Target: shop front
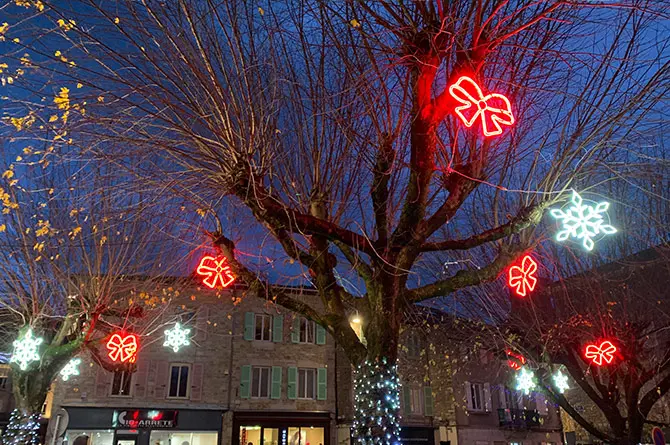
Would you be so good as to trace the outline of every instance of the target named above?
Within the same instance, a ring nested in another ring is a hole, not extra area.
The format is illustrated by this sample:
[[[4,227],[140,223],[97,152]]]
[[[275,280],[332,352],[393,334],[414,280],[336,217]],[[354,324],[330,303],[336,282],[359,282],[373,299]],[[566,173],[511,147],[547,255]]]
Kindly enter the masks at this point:
[[[232,445],[330,445],[330,429],[331,421],[329,413],[319,413],[249,412],[236,412],[234,416]]]
[[[193,410],[118,408],[64,407],[68,414],[68,421],[62,445],[219,445],[221,441],[222,419],[223,411],[215,410]]]
[[[402,426],[400,434],[400,443],[403,445],[435,445],[435,429],[431,427],[422,427]]]

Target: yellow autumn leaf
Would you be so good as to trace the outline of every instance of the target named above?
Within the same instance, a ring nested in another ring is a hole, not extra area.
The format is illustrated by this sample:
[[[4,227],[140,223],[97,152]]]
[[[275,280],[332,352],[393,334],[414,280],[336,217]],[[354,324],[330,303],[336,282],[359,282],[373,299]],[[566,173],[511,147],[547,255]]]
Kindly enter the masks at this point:
[[[1,73],[6,69],[8,68],[8,64],[4,63],[0,63],[0,73]]]
[[[118,17],[115,17],[114,19],[114,23],[117,24],[119,24],[120,20]]]
[[[97,99],[97,101],[101,103],[104,102],[104,97],[102,96],[98,96]]]
[[[56,57],[60,57],[62,54],[60,50],[56,50],[54,54]]]
[[[5,232],[6,230],[6,226],[5,224],[1,224],[0,227],[0,233]]]
[[[33,247],[33,249],[39,252],[41,252],[43,251],[45,247],[45,243],[43,242],[38,242],[40,243],[36,243]]]
[[[54,98],[54,102],[58,109],[68,110],[70,108],[69,89],[63,86],[60,90],[58,95]]]
[[[105,244],[107,240],[107,236],[102,236],[100,242],[100,244],[101,246]]]
[[[57,115],[53,115],[49,118],[49,122],[51,123],[54,122],[58,120],[58,116]]]
[[[259,7],[258,6],[258,10],[261,16],[265,15],[264,14],[264,12],[263,8]]]
[[[79,225],[78,227],[75,227],[69,234],[71,238],[73,238],[79,234],[80,232],[81,234],[82,229]]]
[[[205,217],[206,213],[206,210],[202,209],[197,209],[196,212],[199,216],[204,217]]]
[[[76,88],[79,89],[83,87],[83,84],[81,83],[77,83]]]
[[[2,178],[7,179],[11,179],[14,175],[14,173],[12,169],[11,168],[7,170],[2,174]]]
[[[349,23],[354,28],[359,28],[361,26],[360,22],[356,19],[351,19]]]

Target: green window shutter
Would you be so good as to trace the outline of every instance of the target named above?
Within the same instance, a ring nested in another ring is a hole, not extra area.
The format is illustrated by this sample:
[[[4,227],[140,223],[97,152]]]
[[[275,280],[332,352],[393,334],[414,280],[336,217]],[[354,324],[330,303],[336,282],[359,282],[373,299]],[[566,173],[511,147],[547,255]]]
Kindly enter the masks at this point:
[[[405,415],[411,414],[411,391],[409,387],[405,387],[402,389],[403,397],[403,408]]]
[[[247,399],[250,397],[250,391],[251,369],[251,365],[245,365],[241,367],[240,387],[239,394],[240,398]]]
[[[254,312],[246,312],[244,319],[244,340],[251,341],[254,339],[254,332],[255,316]]]
[[[327,368],[317,368],[317,400],[326,400],[327,396]]]
[[[433,399],[432,388],[428,386],[424,387],[424,412],[425,416],[433,417]]]
[[[297,367],[288,367],[288,375],[287,373],[288,380],[287,393],[288,399],[297,399]]]
[[[301,317],[295,317],[293,321],[293,328],[291,334],[291,341],[294,343],[299,343],[300,335],[300,325]]]
[[[319,345],[324,345],[326,342],[326,329],[320,325],[318,323],[316,326],[316,344]]]
[[[273,342],[282,342],[283,338],[283,315],[273,316],[273,332],[272,334],[273,338]]]
[[[271,390],[271,399],[280,399],[281,397],[282,370],[282,367],[274,366],[272,368],[271,381],[272,379]]]

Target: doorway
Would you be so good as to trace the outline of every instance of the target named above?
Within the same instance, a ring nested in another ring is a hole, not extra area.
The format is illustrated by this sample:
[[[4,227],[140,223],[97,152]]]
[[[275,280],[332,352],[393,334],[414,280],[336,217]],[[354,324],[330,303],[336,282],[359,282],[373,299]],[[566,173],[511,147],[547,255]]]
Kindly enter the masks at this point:
[[[137,439],[138,439],[137,435],[117,435],[114,442],[114,445],[137,445]]]

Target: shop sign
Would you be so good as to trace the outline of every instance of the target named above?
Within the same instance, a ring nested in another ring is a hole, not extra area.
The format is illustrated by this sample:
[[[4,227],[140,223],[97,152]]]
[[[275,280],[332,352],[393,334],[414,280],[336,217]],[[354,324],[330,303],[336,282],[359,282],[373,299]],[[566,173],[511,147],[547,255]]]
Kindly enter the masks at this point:
[[[113,427],[136,428],[173,428],[177,426],[177,420],[178,410],[114,410],[112,422]]]

